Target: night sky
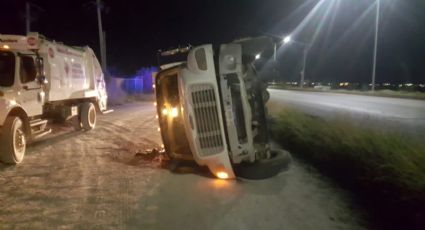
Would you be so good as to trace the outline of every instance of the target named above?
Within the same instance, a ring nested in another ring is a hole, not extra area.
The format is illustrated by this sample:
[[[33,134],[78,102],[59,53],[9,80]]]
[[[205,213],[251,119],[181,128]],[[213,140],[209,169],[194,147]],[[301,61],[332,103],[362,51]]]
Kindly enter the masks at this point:
[[[295,40],[303,42],[312,42],[312,48],[308,60],[306,78],[315,81],[334,81],[369,82],[371,78],[375,12],[375,0],[226,0],[150,1],[104,0],[103,23],[106,32],[108,67],[120,73],[130,75],[142,67],[156,65],[156,50],[188,44],[196,45],[210,43],[218,44],[239,38],[269,34],[280,36],[292,34]],[[381,0],[381,12],[377,78],[377,82],[406,82],[421,83],[425,82],[425,0]],[[72,45],[89,45],[99,54],[96,11],[90,0],[30,0],[37,7],[33,7],[32,31],[37,31],[49,38]],[[24,16],[25,0],[1,0],[0,17],[0,34],[25,34],[25,23]],[[280,81],[298,80],[302,57],[302,46],[292,43],[279,49],[278,68],[281,74]],[[306,17],[314,9],[310,17]]]

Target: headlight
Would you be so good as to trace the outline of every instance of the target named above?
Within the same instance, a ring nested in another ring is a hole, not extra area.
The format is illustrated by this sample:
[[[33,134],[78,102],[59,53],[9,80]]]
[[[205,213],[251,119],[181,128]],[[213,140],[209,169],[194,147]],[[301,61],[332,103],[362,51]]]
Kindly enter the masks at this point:
[[[162,114],[165,116],[171,116],[169,117],[174,118],[178,117],[179,114],[178,109],[177,107],[173,107],[169,108],[166,107],[162,109]]]
[[[168,109],[167,108],[163,108],[162,110],[162,114],[165,116],[168,115]]]
[[[178,109],[175,107],[173,107],[170,112],[171,117],[174,117],[172,118],[178,117]]]

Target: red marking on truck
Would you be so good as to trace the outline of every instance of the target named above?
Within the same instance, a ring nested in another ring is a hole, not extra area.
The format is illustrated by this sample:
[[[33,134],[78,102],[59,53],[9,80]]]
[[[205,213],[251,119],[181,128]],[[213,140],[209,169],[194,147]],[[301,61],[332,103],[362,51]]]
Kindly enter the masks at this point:
[[[27,40],[28,45],[33,46],[35,46],[37,43],[37,39],[33,37],[29,37]]]

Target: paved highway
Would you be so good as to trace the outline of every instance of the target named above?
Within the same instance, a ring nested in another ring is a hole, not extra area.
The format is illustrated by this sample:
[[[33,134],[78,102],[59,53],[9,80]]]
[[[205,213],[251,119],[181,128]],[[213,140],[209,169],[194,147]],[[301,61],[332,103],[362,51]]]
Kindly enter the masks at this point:
[[[282,109],[286,107],[296,108],[312,115],[324,118],[341,118],[345,119],[348,117],[351,121],[364,126],[377,128],[387,131],[394,131],[421,136],[425,133],[425,101],[421,100],[357,95],[335,93],[294,91],[287,90],[269,89],[271,96],[269,104],[269,109],[272,114],[276,114]]]

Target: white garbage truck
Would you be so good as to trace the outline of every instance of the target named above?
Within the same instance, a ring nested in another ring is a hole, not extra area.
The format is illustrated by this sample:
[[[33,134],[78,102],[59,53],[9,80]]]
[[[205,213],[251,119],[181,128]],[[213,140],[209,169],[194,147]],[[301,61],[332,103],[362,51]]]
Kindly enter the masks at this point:
[[[17,164],[23,160],[27,144],[30,140],[35,140],[51,132],[48,122],[53,121],[65,121],[71,118],[76,121],[76,129],[92,130],[96,124],[96,112],[104,112],[107,108],[107,96],[103,72],[93,50],[86,46],[82,47],[67,46],[59,42],[51,41],[37,33],[30,33],[25,36],[0,34],[0,161],[11,164]]]
[[[289,164],[290,157],[288,153],[278,149],[272,149],[270,145],[267,114],[265,105],[269,98],[267,90],[267,85],[258,75],[254,63],[263,52],[273,50],[273,41],[266,37],[251,39],[244,39],[215,47],[211,44],[194,47],[173,49],[159,52],[158,61],[163,57],[184,57],[180,61],[176,60],[172,63],[160,63],[161,69],[155,77],[156,101],[160,130],[166,154],[171,160],[184,161],[194,161],[200,165],[207,166],[213,175],[223,179],[241,177],[252,179],[263,179],[275,175]]]

